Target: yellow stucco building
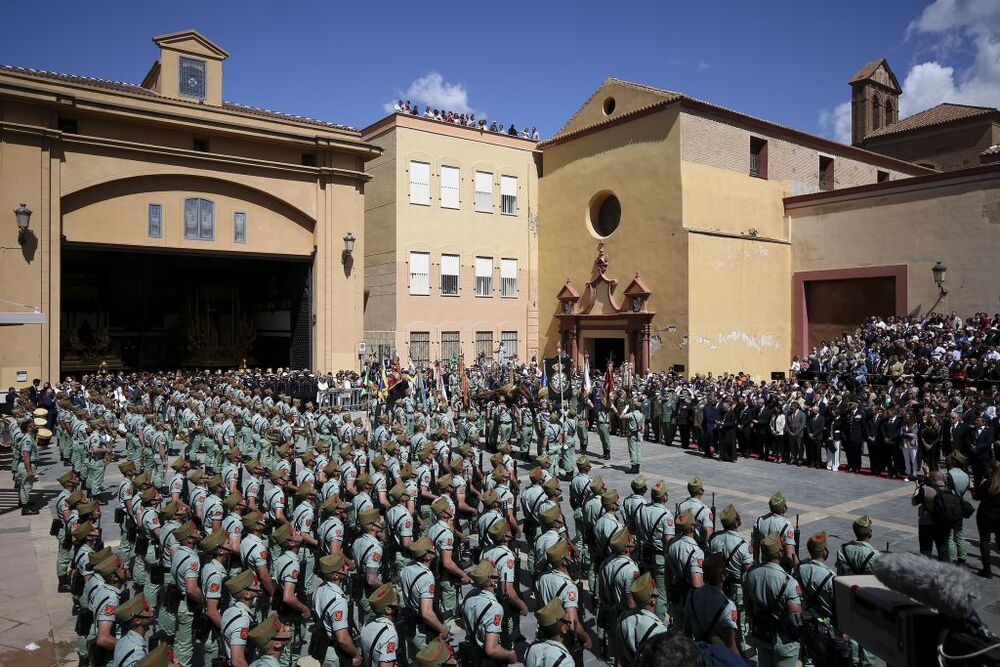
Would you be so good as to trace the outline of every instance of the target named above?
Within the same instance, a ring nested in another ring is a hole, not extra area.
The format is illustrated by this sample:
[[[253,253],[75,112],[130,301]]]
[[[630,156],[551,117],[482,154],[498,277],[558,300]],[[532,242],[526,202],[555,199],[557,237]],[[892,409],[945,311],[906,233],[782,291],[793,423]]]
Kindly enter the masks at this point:
[[[365,338],[373,353],[398,356],[419,365],[464,354],[467,361],[479,358],[528,360],[537,353],[538,327],[538,171],[540,160],[535,141],[396,112],[364,129],[361,137],[383,152],[365,165],[372,178],[365,196]]]
[[[222,69],[228,53],[194,30],[155,37],[159,53],[144,82],[133,84],[12,67],[0,67],[0,208],[11,220],[0,229],[0,384],[22,386],[36,377],[54,380],[75,369],[93,368],[102,360],[112,367],[165,367],[251,363],[325,370],[355,367],[362,334],[363,271],[352,260],[363,257],[365,162],[380,153],[353,128],[224,101]],[[13,210],[31,211],[25,232],[15,226]],[[345,236],[358,239],[350,255],[345,250]]]

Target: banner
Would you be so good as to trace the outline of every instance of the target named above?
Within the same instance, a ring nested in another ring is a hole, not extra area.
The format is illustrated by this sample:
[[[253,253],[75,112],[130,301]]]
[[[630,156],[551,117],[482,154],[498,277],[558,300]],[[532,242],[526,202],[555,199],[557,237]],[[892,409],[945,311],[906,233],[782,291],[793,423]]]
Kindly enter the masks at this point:
[[[544,358],[544,369],[547,380],[548,398],[555,401],[568,401],[572,396],[572,385],[571,380],[573,369],[570,357],[566,355]]]

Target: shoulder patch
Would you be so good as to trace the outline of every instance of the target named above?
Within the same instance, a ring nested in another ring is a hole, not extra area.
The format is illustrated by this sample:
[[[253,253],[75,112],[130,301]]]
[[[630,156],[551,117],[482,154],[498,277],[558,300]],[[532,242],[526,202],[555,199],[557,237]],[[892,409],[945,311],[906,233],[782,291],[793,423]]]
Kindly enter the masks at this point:
[[[391,653],[395,651],[396,646],[394,641],[389,641],[386,645],[386,652],[387,652]]]
[[[103,612],[104,615],[110,615],[114,614],[116,608],[115,605],[111,604],[107,604],[104,609]]]
[[[209,592],[213,592],[211,593],[218,592],[220,589],[220,585],[217,583],[211,583],[209,587]]]
[[[240,638],[244,640],[246,640],[248,636],[249,632],[248,628],[245,627],[240,630]]]
[[[343,620],[343,611],[337,610],[339,611],[335,611],[334,618],[334,620],[338,622]]]

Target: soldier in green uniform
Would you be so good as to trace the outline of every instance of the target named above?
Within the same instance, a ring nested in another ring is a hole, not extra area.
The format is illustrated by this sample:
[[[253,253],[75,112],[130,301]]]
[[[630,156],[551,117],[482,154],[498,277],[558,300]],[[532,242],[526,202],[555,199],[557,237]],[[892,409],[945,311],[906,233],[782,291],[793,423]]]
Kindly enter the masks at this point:
[[[17,453],[14,481],[18,484],[19,500],[22,515],[38,514],[38,510],[31,506],[30,494],[37,479],[35,465],[37,458],[37,444],[36,440],[40,427],[37,422],[46,423],[44,418],[36,417],[36,421],[28,422],[23,428],[23,432],[14,445],[14,449]]]
[[[570,642],[571,647],[578,645],[583,649],[592,650],[592,641],[585,627],[580,606],[579,589],[569,574],[568,568],[569,556],[569,543],[562,538],[545,552],[549,566],[538,579],[536,590],[538,605],[543,606],[553,599],[558,599],[564,608],[575,641]],[[572,647],[570,652],[577,653]]]
[[[361,657],[360,664],[364,667],[374,666],[379,667],[384,663],[391,664],[397,663],[397,655],[400,649],[398,631],[394,623],[396,612],[399,606],[399,599],[392,584],[387,582],[374,591],[368,598],[368,603],[375,616],[371,621],[363,626],[360,635],[360,649]]]
[[[787,511],[787,501],[782,492],[778,491],[769,499],[769,513],[758,518],[755,523],[751,537],[752,544],[751,550],[757,560],[761,562],[762,553],[759,547],[764,538],[773,533],[778,535],[783,544],[782,557],[794,566],[796,562],[794,529],[788,520],[784,516]]]
[[[533,568],[531,572],[534,577],[539,576],[547,566],[548,562],[545,554],[548,549],[562,538],[564,526],[562,513],[558,506],[552,505],[541,513],[541,521],[544,532],[537,537],[532,548],[533,560]]]
[[[117,556],[112,555],[95,565],[94,572],[102,578],[102,582],[95,587],[88,596],[87,605],[90,612],[91,623],[86,638],[89,657],[89,666],[94,667],[111,667],[113,659],[116,640],[115,625],[115,613],[121,602],[121,594],[127,577],[124,564]]]
[[[667,612],[667,570],[666,555],[669,544],[675,535],[674,516],[668,505],[668,493],[665,481],[659,480],[651,490],[651,503],[644,506],[639,516],[639,536],[641,540],[640,565],[644,571],[651,573],[658,593],[655,603],[655,612],[658,619],[665,619]]]
[[[69,567],[71,560],[71,555],[69,533],[71,529],[69,522],[72,513],[68,500],[73,494],[80,482],[74,471],[70,470],[56,479],[63,488],[52,504],[53,521],[58,525],[56,570],[59,592],[69,592]],[[127,549],[119,549],[123,552],[122,557],[126,559]],[[123,543],[126,539],[123,531]]]
[[[407,655],[411,656],[423,648],[436,636],[446,639],[450,633],[448,629],[440,620],[435,609],[435,603],[437,587],[434,574],[429,567],[437,557],[433,543],[426,535],[410,544],[410,552],[413,562],[402,569],[400,575],[401,605],[403,614],[400,620],[400,626],[407,641]]]
[[[970,487],[971,483],[970,477],[966,470],[966,456],[956,449],[949,454],[946,460],[946,480],[948,485],[957,496],[963,500]],[[949,561],[962,566],[966,561],[967,553],[967,544],[963,532],[963,526],[961,522],[952,528],[947,550]]]
[[[569,502],[573,512],[574,528],[574,536],[573,543],[579,557],[581,570],[585,571],[590,569],[590,556],[589,549],[584,538],[583,513],[583,507],[592,496],[590,488],[592,480],[589,474],[592,468],[592,464],[585,454],[575,460],[578,471],[571,481],[569,489]]]
[[[735,604],[723,591],[726,574],[726,557],[721,553],[712,553],[706,559],[704,565],[704,586],[691,589],[685,604],[685,634],[700,642],[721,644],[730,650],[735,656],[741,656],[738,635],[738,614]]]
[[[853,522],[852,527],[856,539],[842,544],[837,554],[836,567],[837,574],[841,576],[871,574],[873,561],[880,556],[880,552],[870,543],[872,535],[872,516],[864,515]],[[875,664],[871,655],[855,641],[851,640],[852,655],[856,665],[866,666]]]
[[[792,667],[796,664],[800,647],[798,640],[789,635],[787,627],[796,623],[801,613],[801,589],[793,577],[780,566],[784,551],[781,537],[776,533],[770,533],[760,543],[760,558],[762,562],[747,573],[744,582],[748,611],[752,620],[751,627],[750,644],[757,649],[758,664],[762,666]]]
[[[695,476],[688,482],[687,487],[689,497],[680,503],[678,507],[678,514],[689,511],[694,518],[695,531],[694,536],[699,545],[703,550],[707,548],[707,544],[714,530],[714,518],[711,510],[702,500],[704,493],[703,484],[699,476]]]
[[[497,588],[498,598],[504,606],[505,613],[504,622],[504,634],[510,636],[514,642],[521,638],[520,625],[521,616],[528,614],[528,607],[520,595],[517,574],[519,570],[519,555],[510,547],[511,537],[510,526],[506,520],[499,518],[486,529],[492,545],[482,551],[482,558],[490,561],[497,569],[499,578]],[[513,634],[509,633],[513,625]]]
[[[171,568],[172,578],[177,588],[176,595],[177,602],[174,647],[175,654],[183,667],[191,667],[194,651],[194,610],[196,606],[204,607],[205,599],[200,586],[200,573],[201,567],[200,558],[194,546],[201,540],[201,533],[192,521],[188,521],[174,530],[172,536],[178,541],[171,559]]]
[[[642,475],[637,475],[631,482],[632,493],[622,501],[622,515],[625,525],[633,535],[640,535],[639,526],[639,519],[642,509],[646,504],[645,493],[647,489],[646,478]]]
[[[147,641],[146,636],[154,617],[153,609],[145,602],[144,594],[140,593],[118,607],[115,611],[115,619],[122,632],[115,645],[112,664],[116,667],[133,667],[140,660],[147,655]]]
[[[367,597],[383,584],[382,573],[383,560],[384,522],[377,509],[371,508],[358,513],[358,523],[362,533],[353,541],[352,554],[357,571],[350,584],[351,594],[359,606],[360,623],[365,624],[374,616],[367,603]]]
[[[256,647],[258,656],[250,665],[250,667],[279,667],[286,663],[280,658],[287,652],[287,648],[295,633],[292,628],[281,620],[280,616],[273,614],[248,632],[248,640]]]
[[[567,642],[570,635],[570,625],[564,609],[558,597],[553,597],[548,603],[535,612],[538,628],[538,635],[535,642],[526,650],[524,663],[526,667],[567,667],[573,662],[573,658],[567,646]]]
[[[225,581],[225,586],[230,595],[231,603],[222,614],[220,642],[226,662],[234,667],[243,667],[248,664],[250,654],[246,648],[249,629],[255,620],[254,607],[256,598],[262,593],[259,581],[250,570],[243,570]]]
[[[558,477],[562,450],[564,446],[566,437],[560,420],[560,416],[558,412],[554,412],[549,416],[549,421],[545,428],[540,449],[547,455],[549,460],[553,462],[556,476]]]
[[[642,441],[644,422],[644,417],[641,408],[641,400],[632,400],[630,411],[620,413],[626,437],[631,466],[631,475],[639,472],[642,460]]]
[[[458,658],[454,653],[449,643],[439,638],[431,642],[424,649],[416,654],[414,664],[418,667],[441,667],[458,665]]]
[[[302,543],[301,535],[288,524],[281,524],[272,534],[273,541],[282,547],[282,554],[274,561],[272,577],[276,588],[273,607],[284,624],[288,626],[289,637],[280,656],[280,664],[284,667],[290,667],[297,662],[301,649],[304,623],[311,619],[311,611],[305,603],[304,574],[299,554]]]
[[[684,627],[685,602],[690,589],[703,586],[703,576],[704,554],[694,538],[694,516],[689,510],[681,513],[676,520],[677,536],[670,543],[667,550],[669,605],[672,628],[680,629]]]
[[[385,524],[386,528],[386,545],[392,555],[388,560],[393,580],[398,582],[399,571],[410,563],[408,547],[413,542],[415,529],[415,521],[409,510],[411,495],[404,483],[398,482],[388,492],[389,499],[392,504],[386,514]]]
[[[490,560],[483,559],[468,573],[475,588],[465,599],[462,606],[462,615],[464,626],[468,631],[464,645],[463,661],[467,664],[489,667],[517,661],[517,653],[503,645],[509,643],[509,637],[503,637],[505,610],[496,595],[499,573]]]
[[[470,579],[453,558],[456,546],[453,525],[454,510],[449,502],[442,497],[433,502],[431,509],[437,520],[427,531],[427,535],[432,541],[438,557],[438,582],[440,586],[439,606],[438,613],[441,619],[447,624],[454,618],[458,604],[458,594],[460,585],[468,584]]]
[[[620,614],[616,620],[617,640],[616,654],[620,665],[638,665],[637,658],[641,653],[643,647],[650,638],[668,631],[661,616],[655,613],[657,599],[661,594],[655,583],[655,579],[647,572],[630,583],[629,591],[635,606]]]
[[[813,665],[814,650],[820,652],[816,657],[831,659],[827,654],[831,644],[824,640],[832,640],[833,646],[838,647],[844,644],[842,636],[835,628],[833,617],[834,579],[835,573],[826,563],[829,556],[826,532],[819,532],[806,541],[810,559],[800,563],[795,574],[802,590],[802,608],[811,618],[803,627],[801,659],[804,665]],[[845,653],[851,651],[848,645]]]
[[[568,412],[565,420],[562,426],[564,436],[560,453],[559,470],[559,476],[566,481],[570,480],[577,456],[579,420],[575,409],[571,408]]]
[[[723,508],[720,517],[723,530],[713,534],[709,542],[707,551],[708,555],[718,553],[724,557],[726,576],[723,590],[726,595],[735,605],[738,616],[738,641],[745,643],[748,635],[748,629],[743,592],[743,577],[753,564],[753,559],[749,549],[749,544],[737,532],[741,524],[741,518],[734,505],[730,504]]]
[[[312,606],[314,623],[308,654],[322,664],[332,667],[348,667],[361,655],[350,634],[351,610],[348,597],[342,587],[348,574],[347,561],[342,554],[322,556],[317,563],[317,572],[322,582],[313,593]]]
[[[610,455],[611,451],[610,446],[610,407],[606,397],[599,407],[595,409],[596,421],[596,430],[602,446],[603,459],[610,460]]]
[[[612,536],[609,543],[611,554],[602,563],[598,577],[598,616],[597,620],[598,638],[601,643],[603,656],[609,666],[614,667],[618,664],[611,638],[608,633],[614,628],[617,617],[630,607],[630,585],[639,575],[639,569],[631,556],[634,546],[632,537],[626,528],[620,527]]]
[[[203,538],[199,544],[204,557],[204,564],[201,568],[200,577],[200,589],[204,598],[204,606],[196,614],[195,625],[195,642],[202,647],[203,661],[205,665],[211,665],[213,660],[219,656],[219,640],[222,627],[221,623],[223,610],[223,585],[228,574],[232,551],[229,544],[228,536],[223,530],[218,530]]]

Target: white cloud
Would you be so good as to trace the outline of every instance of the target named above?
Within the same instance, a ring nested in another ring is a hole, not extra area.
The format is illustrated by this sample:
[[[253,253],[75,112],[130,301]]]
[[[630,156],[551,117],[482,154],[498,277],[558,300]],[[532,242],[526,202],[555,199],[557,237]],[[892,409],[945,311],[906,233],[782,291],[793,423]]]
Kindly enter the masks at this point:
[[[461,83],[447,83],[439,72],[430,72],[425,76],[415,79],[406,90],[397,93],[396,99],[408,100],[412,103],[419,103],[422,107],[428,105],[432,108],[451,111],[458,113],[473,113],[474,109],[468,104],[468,92]],[[384,111],[392,112],[395,99],[383,105]]]
[[[711,68],[711,64],[705,61],[699,61],[697,65],[697,72],[705,72]]]
[[[850,144],[852,136],[851,129],[851,103],[848,101],[838,105],[831,110],[821,110],[819,114],[819,125],[823,134],[841,143]]]
[[[918,64],[913,66],[906,75],[902,84],[903,92],[900,98],[900,116],[905,117],[933,106],[947,100],[953,101],[956,96],[954,77],[954,69],[932,61]]]

